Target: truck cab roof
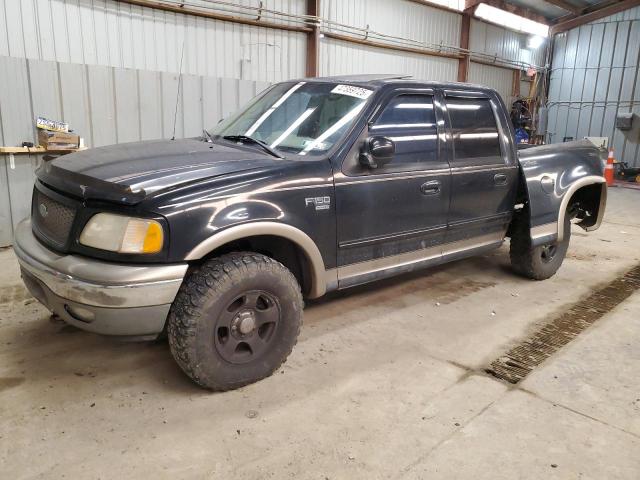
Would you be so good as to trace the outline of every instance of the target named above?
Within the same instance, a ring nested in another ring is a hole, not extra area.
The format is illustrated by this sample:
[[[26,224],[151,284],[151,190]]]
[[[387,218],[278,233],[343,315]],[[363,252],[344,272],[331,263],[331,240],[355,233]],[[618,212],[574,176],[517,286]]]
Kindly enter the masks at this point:
[[[395,85],[400,86],[413,85],[423,87],[430,87],[448,89],[480,91],[486,93],[495,92],[494,89],[481,85],[471,83],[453,82],[446,82],[423,80],[414,78],[410,75],[402,74],[366,74],[362,75],[344,75],[308,78],[301,78],[296,81],[315,82],[327,82],[342,83],[376,89],[389,85]]]

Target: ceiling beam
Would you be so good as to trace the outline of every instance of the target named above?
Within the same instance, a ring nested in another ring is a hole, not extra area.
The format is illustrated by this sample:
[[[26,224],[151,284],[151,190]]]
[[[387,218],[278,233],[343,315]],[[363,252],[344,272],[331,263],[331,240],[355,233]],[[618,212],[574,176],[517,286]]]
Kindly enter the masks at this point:
[[[573,13],[571,14],[579,15],[584,12],[584,8],[576,6],[567,2],[563,0],[544,0],[545,2],[558,7],[564,10]]]
[[[574,19],[578,16],[594,12],[603,8],[611,6],[617,4],[623,0],[604,0],[604,1],[584,7],[582,12],[578,15],[572,13],[568,13],[560,17],[557,17],[552,20],[552,24],[557,24],[562,23],[566,21]]]
[[[626,0],[609,5],[571,19],[554,24],[551,28],[550,35],[554,35],[583,25],[588,23],[635,7],[640,6],[640,0]]]
[[[469,11],[469,9],[475,9],[475,7],[481,3],[485,3],[486,4],[537,22],[549,25],[549,19],[529,9],[517,6],[501,0],[466,0],[465,5],[465,11]]]

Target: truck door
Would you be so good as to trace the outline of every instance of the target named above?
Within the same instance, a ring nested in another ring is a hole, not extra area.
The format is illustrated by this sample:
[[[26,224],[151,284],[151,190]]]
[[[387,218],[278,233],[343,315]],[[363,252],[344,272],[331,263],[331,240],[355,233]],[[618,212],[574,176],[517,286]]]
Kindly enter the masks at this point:
[[[482,92],[456,91],[445,91],[445,104],[453,149],[453,157],[451,161],[451,199],[446,242],[472,248],[503,239],[512,214],[517,186],[518,169],[514,157],[510,153],[509,128],[502,103]]]
[[[450,189],[450,170],[443,144],[445,133],[443,115],[434,99],[434,91],[429,89],[397,90],[387,97],[371,118],[367,127],[342,164],[342,171],[335,173],[338,244],[338,283],[341,288],[388,276],[439,259],[446,231]],[[370,137],[382,137],[393,142],[395,151],[390,162],[378,168],[371,168],[361,164],[359,159],[363,143]]]

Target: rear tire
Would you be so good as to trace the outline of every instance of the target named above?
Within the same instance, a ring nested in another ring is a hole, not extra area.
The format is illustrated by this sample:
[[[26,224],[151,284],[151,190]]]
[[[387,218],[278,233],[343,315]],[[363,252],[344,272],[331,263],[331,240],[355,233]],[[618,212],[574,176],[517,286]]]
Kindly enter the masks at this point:
[[[291,272],[279,262],[267,256],[250,252],[228,254],[209,260],[185,279],[171,308],[168,318],[168,339],[173,356],[180,367],[198,385],[216,391],[230,390],[258,381],[272,374],[286,359],[296,344],[302,322],[303,301],[300,286]]]
[[[530,236],[529,226],[523,222],[515,226],[511,237],[510,250],[510,259],[513,270],[518,274],[527,278],[538,280],[544,280],[553,276],[561,266],[566,255],[570,240],[571,232],[571,225],[569,215],[565,215],[564,224],[564,239],[560,242],[556,242],[538,246],[532,248]]]

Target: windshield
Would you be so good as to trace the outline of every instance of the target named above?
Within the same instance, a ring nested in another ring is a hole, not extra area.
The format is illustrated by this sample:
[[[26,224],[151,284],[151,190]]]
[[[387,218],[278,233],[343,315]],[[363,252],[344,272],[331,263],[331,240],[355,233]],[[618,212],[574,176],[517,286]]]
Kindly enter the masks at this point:
[[[298,82],[277,84],[252,102],[244,109],[218,124],[211,132],[215,137],[238,136],[246,136],[262,142],[280,152],[303,156],[326,153],[341,137],[347,131],[373,91],[365,88],[335,83]]]

